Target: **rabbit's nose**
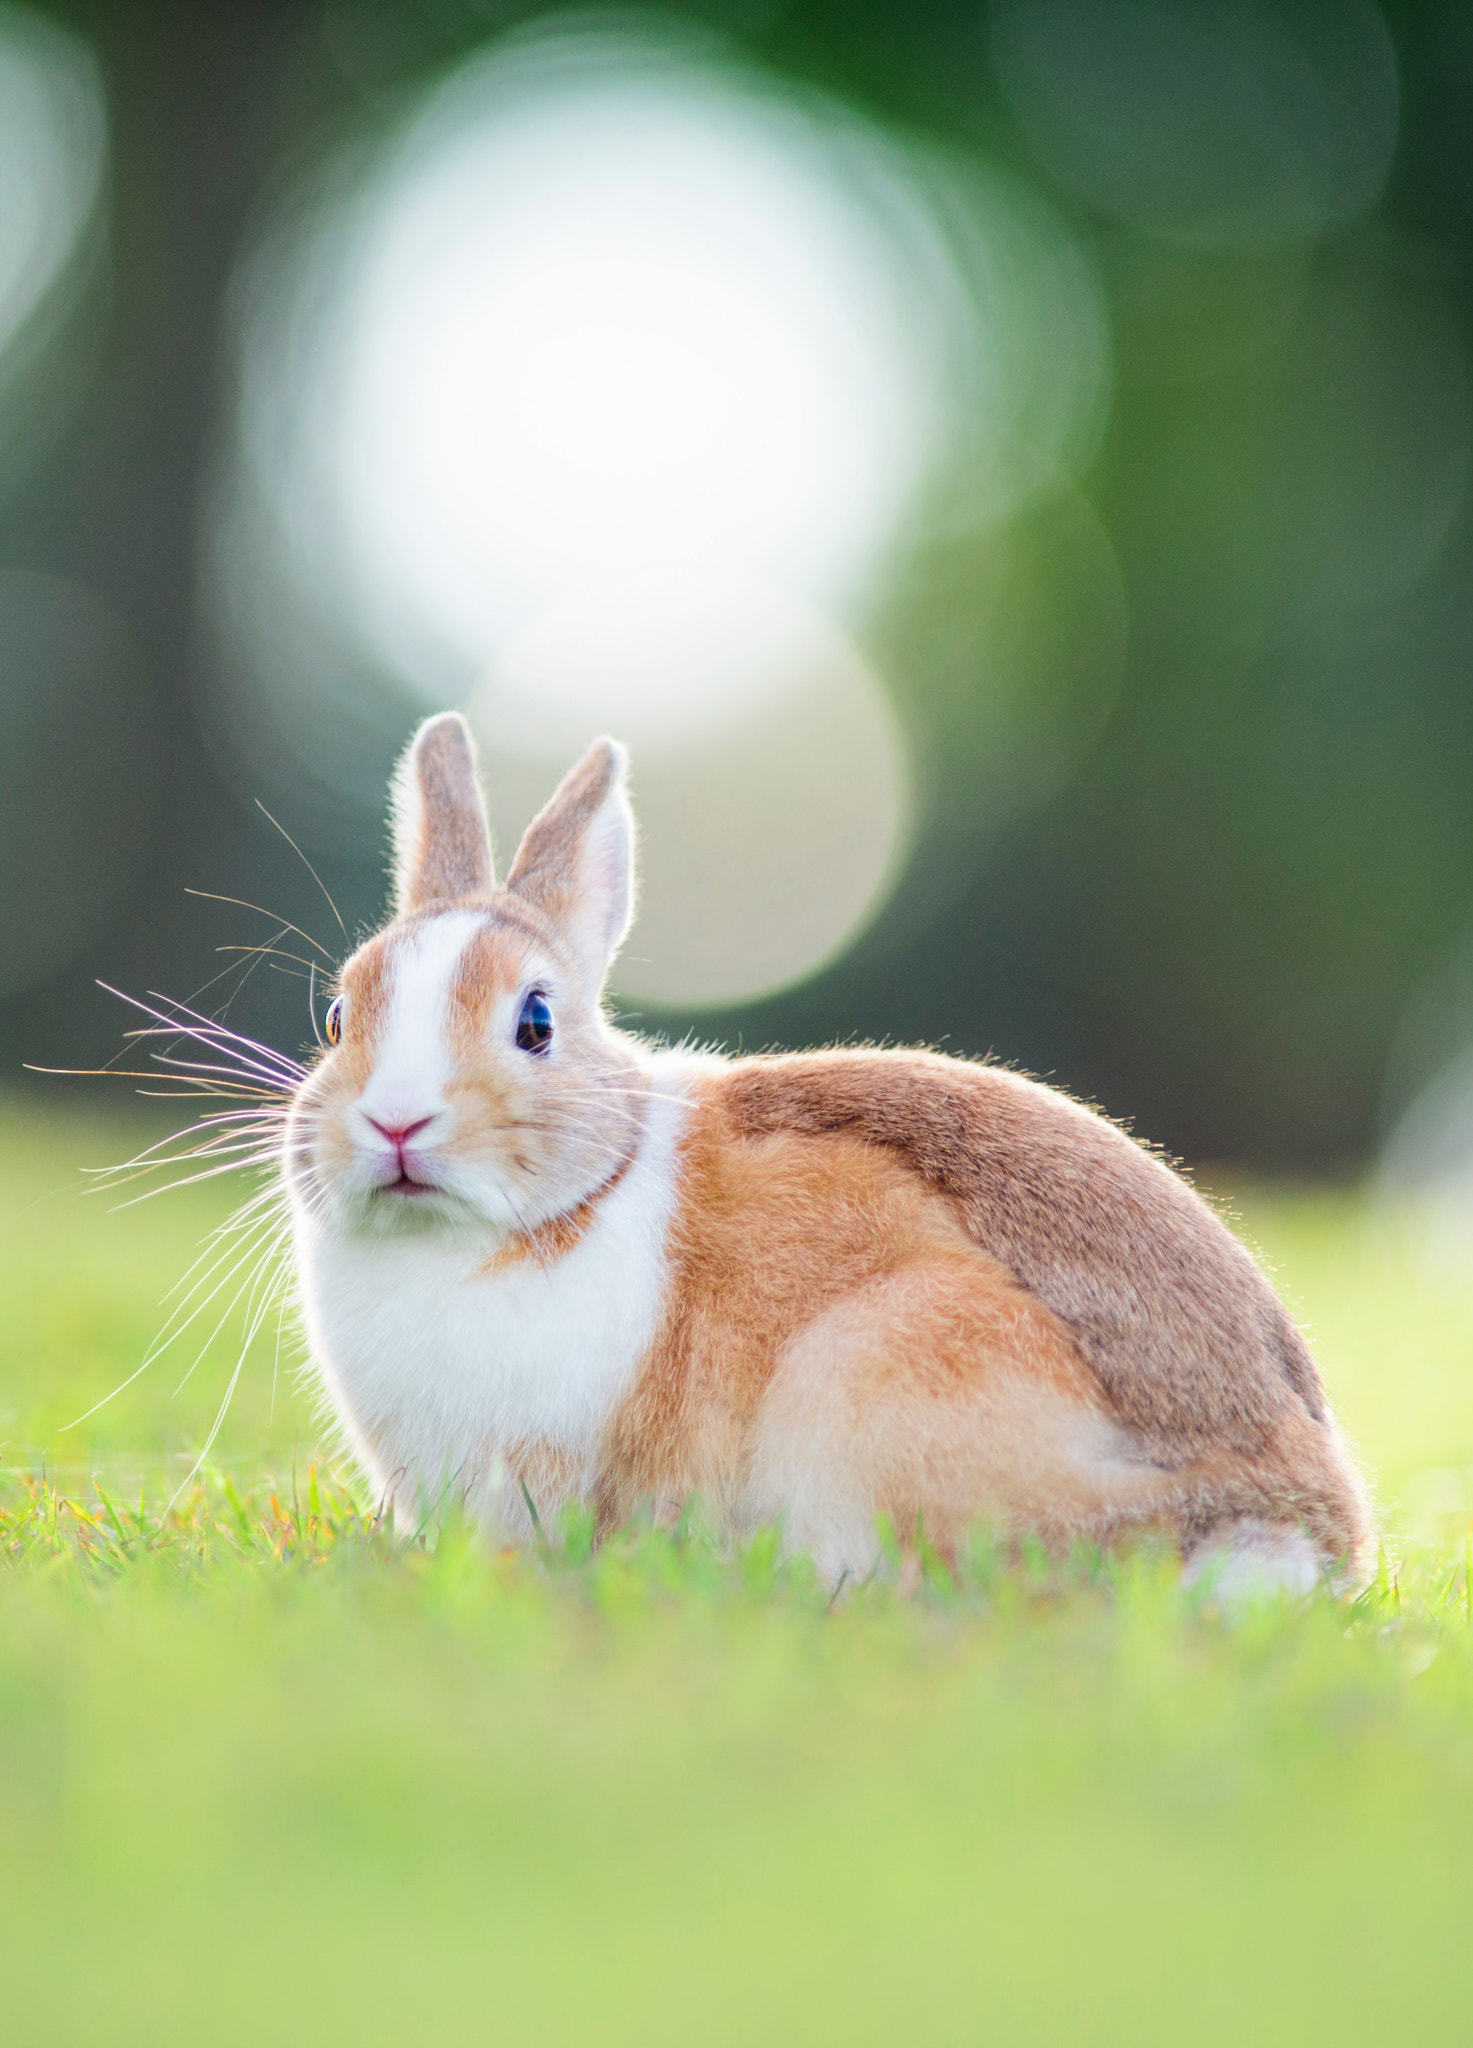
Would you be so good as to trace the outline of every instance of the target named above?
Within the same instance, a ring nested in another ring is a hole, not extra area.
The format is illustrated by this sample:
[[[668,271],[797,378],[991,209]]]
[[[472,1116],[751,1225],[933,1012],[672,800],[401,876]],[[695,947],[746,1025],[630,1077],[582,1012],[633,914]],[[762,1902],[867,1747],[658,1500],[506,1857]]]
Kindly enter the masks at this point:
[[[435,1120],[433,1113],[411,1122],[399,1124],[387,1124],[369,1114],[365,1119],[398,1150]]]

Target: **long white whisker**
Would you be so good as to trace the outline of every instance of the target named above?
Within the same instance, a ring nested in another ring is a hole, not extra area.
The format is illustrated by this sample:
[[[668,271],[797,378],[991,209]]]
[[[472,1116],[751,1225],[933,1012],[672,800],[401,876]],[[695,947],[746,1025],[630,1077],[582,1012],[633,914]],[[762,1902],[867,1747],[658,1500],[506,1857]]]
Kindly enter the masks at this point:
[[[179,1130],[159,1138],[122,1163],[124,1168],[136,1166],[162,1150],[166,1146],[197,1134],[216,1129],[223,1130],[244,1125],[248,1128],[254,1123],[264,1128],[264,1121],[259,1112],[253,1109],[218,1112],[198,1119]],[[94,1175],[120,1170],[112,1166],[101,1168],[83,1168],[83,1172]],[[279,1115],[284,1118],[287,1111],[283,1108]]]
[[[241,1229],[233,1242],[229,1241],[220,1246],[216,1257],[197,1278],[193,1287],[178,1300],[148,1351],[144,1363],[148,1365],[161,1356],[204,1314],[221,1291],[230,1283],[278,1225],[278,1216],[270,1212],[255,1218]],[[218,1274],[218,1278],[207,1293],[199,1293]]]
[[[248,1320],[260,1277],[284,1241],[285,1231],[279,1228],[263,1243],[259,1238],[233,1270],[231,1278],[253,1253],[258,1253],[255,1263],[230,1299],[216,1324],[175,1388],[175,1394],[180,1393],[236,1309],[243,1296],[247,1298],[246,1316]]]
[[[170,1339],[167,1335],[175,1318],[185,1313],[197,1291],[228,1258],[241,1252],[241,1240],[286,1211],[281,1189],[269,1184],[242,1205],[222,1224],[209,1234],[199,1254],[186,1271],[165,1293],[161,1306],[179,1296],[154,1344],[152,1356]]]
[[[265,1066],[255,1064],[236,1054],[233,1048],[212,1042],[199,1033],[180,1030],[167,1032],[152,1028],[148,1031],[132,1034],[136,1037],[162,1037],[175,1044],[182,1040],[196,1042],[200,1049],[216,1056],[210,1061],[186,1058],[175,1052],[150,1051],[148,1056],[156,1065],[185,1073],[218,1076],[233,1082],[243,1082],[281,1093],[295,1085]]]
[[[156,1019],[165,1026],[173,1019],[177,1031],[187,1027],[175,1021],[182,1017],[205,1037],[225,1040],[251,1057],[278,1069],[287,1081],[299,1081],[307,1069],[287,1053],[281,1053],[258,1038],[248,1038],[245,1032],[240,1032],[183,1004],[175,1004],[163,1017],[156,1011]],[[150,990],[155,1000],[168,1005],[168,997]]]
[[[282,1081],[296,1083],[306,1071],[301,1064],[171,999],[150,991],[151,1001],[146,1002],[100,982],[100,987],[152,1021],[152,1027],[134,1027],[126,1036],[173,1035],[202,1038],[206,1041],[220,1041],[217,1050],[227,1050],[227,1043],[242,1048],[244,1053],[271,1065],[277,1071]]]
[[[230,1159],[201,1171],[183,1176],[173,1181],[151,1187],[113,1206],[111,1213],[118,1213],[125,1209],[173,1192],[179,1189],[245,1170],[253,1165],[268,1166],[274,1163],[277,1154],[273,1149],[258,1151],[244,1158]]]
[[[201,1030],[228,1038],[255,1055],[269,1059],[294,1078],[300,1078],[306,1070],[301,1063],[244,1034],[236,1032],[219,1021],[155,991],[149,991],[151,1000],[167,1005],[165,1012],[149,1011],[141,1004],[136,1005],[161,1023],[168,1023],[171,1017],[186,1017]]]
[[[223,1286],[227,1285],[255,1246],[248,1246],[230,1269],[184,1321],[171,1329],[176,1317],[187,1308],[195,1290],[181,1302],[133,1372],[85,1411],[63,1427],[66,1431],[79,1427],[133,1384],[205,1310]],[[229,1255],[231,1247],[200,1278],[195,1287],[202,1286]]]
[[[103,1187],[122,1178],[134,1178],[167,1167],[258,1148],[274,1139],[286,1118],[254,1116],[249,1121],[211,1130],[207,1122],[176,1133],[130,1159],[109,1167],[80,1169],[97,1185]],[[199,1136],[200,1142],[172,1152],[163,1150],[164,1145],[180,1145],[191,1136]]]
[[[303,1070],[297,1063],[262,1043],[248,1039],[219,1023],[195,1019],[191,1015],[177,1016],[144,1010],[151,1020],[146,1024],[128,1027],[122,1035],[129,1041],[151,1038],[189,1039],[208,1046],[221,1055],[260,1062],[263,1067],[278,1072],[284,1085],[299,1079]]]
[[[112,1169],[81,1169],[93,1177],[92,1185],[83,1192],[90,1194],[104,1193],[171,1168],[219,1160],[229,1161],[236,1171],[242,1170],[258,1158],[263,1160],[275,1157],[275,1150],[268,1132],[243,1137],[239,1142],[201,1147],[188,1152],[161,1155],[138,1164],[129,1163]]]
[[[247,1331],[223,1398],[205,1442],[193,1466],[171,1498],[164,1511],[167,1516],[183,1493],[198,1475],[210,1453],[223,1425],[250,1346],[259,1324],[255,1324]]]

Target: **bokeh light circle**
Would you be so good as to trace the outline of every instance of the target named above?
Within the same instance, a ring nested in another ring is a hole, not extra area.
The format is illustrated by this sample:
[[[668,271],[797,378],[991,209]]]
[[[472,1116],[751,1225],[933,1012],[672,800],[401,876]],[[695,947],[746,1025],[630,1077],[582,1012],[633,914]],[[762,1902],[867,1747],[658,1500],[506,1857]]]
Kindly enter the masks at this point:
[[[1050,207],[1015,179],[898,140],[830,100],[766,78],[717,39],[666,25],[584,17],[496,39],[382,130],[323,166],[265,228],[235,282],[241,382],[236,437],[211,513],[209,564],[223,683],[215,716],[253,788],[312,787],[338,835],[378,805],[385,750],[427,708],[471,705],[507,831],[599,730],[630,743],[644,824],[645,915],[620,974],[622,992],[675,1008],[729,1004],[800,980],[851,941],[886,899],[912,840],[915,776],[887,682],[858,651],[920,524],[982,532],[1051,487],[1098,442],[1109,388],[1103,302],[1086,261]]]
[[[312,389],[324,487],[339,515],[342,550],[359,619],[389,660],[434,695],[464,688],[508,634],[593,576],[758,573],[830,605],[851,597],[932,455],[940,430],[934,341],[913,296],[923,270],[932,317],[949,272],[884,148],[853,123],[801,113],[663,45],[582,31],[493,52],[428,98],[362,190],[335,320],[339,337]]]

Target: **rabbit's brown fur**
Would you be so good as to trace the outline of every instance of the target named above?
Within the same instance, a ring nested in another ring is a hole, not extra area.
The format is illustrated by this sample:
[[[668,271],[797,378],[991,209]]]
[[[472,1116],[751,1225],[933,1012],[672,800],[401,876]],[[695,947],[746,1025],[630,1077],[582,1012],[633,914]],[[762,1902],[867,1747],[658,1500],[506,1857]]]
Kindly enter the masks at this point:
[[[1365,1498],[1330,1428],[1315,1365],[1271,1288],[1233,1235],[1172,1171],[1104,1120],[1057,1093],[1005,1071],[917,1052],[849,1051],[740,1060],[704,1081],[683,1150],[672,1315],[609,1437],[602,1493],[605,1516],[617,1520],[639,1496],[727,1490],[757,1454],[761,1406],[791,1335],[846,1301],[865,1302],[871,1327],[883,1324],[888,1437],[872,1489],[901,1529],[924,1510],[933,1540],[995,1503],[1008,1523],[1061,1542],[1153,1522],[1187,1547],[1220,1522],[1250,1516],[1301,1523],[1332,1556],[1355,1558],[1367,1533]],[[1109,1489],[1049,1468],[1031,1493],[1008,1482],[1029,1461],[997,1422],[965,1451],[966,1407],[1000,1371],[1029,1378],[1133,1434],[1141,1468]],[[920,1475],[927,1463],[952,1465],[946,1505]],[[851,1376],[865,1351],[863,1318],[845,1352]],[[853,1421],[879,1394],[872,1369],[867,1394],[854,1382]],[[903,1315],[886,1315],[904,1277],[912,1282]],[[897,1440],[909,1437],[918,1470],[907,1473]]]

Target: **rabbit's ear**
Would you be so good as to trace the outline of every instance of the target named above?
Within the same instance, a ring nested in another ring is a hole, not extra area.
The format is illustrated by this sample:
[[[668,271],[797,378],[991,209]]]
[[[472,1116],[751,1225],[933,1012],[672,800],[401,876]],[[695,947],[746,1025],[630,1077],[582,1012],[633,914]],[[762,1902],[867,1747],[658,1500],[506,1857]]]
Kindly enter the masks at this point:
[[[619,743],[604,737],[569,771],[546,806],[527,828],[508,875],[506,889],[525,898],[552,920],[572,943],[589,986],[599,988],[632,922],[634,910],[634,822],[625,784],[627,757]]]
[[[460,714],[448,711],[422,723],[397,767],[391,791],[394,894],[396,912],[400,917],[439,901],[487,893],[495,887],[493,857],[485,804],[477,777],[474,741]]]

